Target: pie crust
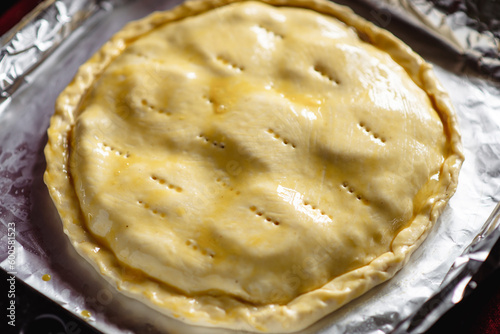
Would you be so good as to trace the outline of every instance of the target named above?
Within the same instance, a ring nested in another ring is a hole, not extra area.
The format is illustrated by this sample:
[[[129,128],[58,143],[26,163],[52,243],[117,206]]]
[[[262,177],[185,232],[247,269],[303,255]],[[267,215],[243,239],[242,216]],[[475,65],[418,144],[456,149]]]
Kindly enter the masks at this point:
[[[456,117],[448,97],[432,72],[431,66],[390,33],[371,24],[344,7],[322,0],[210,1],[190,1],[166,12],[156,13],[127,25],[84,64],[58,99],[48,132],[46,183],[63,222],[64,230],[78,252],[119,290],[171,316],[191,324],[266,332],[290,332],[300,330],[394,275],[423,240],[455,190],[463,158]]]

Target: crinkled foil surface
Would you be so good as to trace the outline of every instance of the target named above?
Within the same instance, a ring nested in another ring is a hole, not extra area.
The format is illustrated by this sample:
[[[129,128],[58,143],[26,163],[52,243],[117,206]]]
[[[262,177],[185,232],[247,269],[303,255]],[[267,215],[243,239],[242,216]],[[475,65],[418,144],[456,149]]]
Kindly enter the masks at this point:
[[[100,277],[90,265],[78,255],[63,232],[61,223],[42,179],[45,166],[43,150],[47,140],[46,134],[56,97],[70,81],[78,68],[107,40],[128,21],[140,18],[155,10],[167,10],[181,1],[156,0],[119,2],[109,1],[48,1],[32,15],[29,22],[1,39],[0,64],[0,266],[78,316],[86,309],[92,315],[85,320],[105,333],[236,333],[232,331],[189,326],[161,315],[138,302],[123,296]],[[435,72],[449,93],[458,113],[466,159],[461,172],[457,191],[425,242],[413,255],[406,266],[391,280],[379,286],[307,329],[302,333],[421,333],[474,287],[474,275],[500,236],[499,210],[494,210],[500,198],[500,86],[498,82],[498,32],[478,27],[465,11],[440,11],[437,1],[415,0],[367,0],[339,1],[352,6],[355,11],[381,26],[395,33],[435,66]],[[8,227],[15,228],[15,261],[9,261],[8,242]],[[41,278],[48,273],[53,278],[47,282]]]
[[[496,0],[361,0],[378,9],[378,16],[376,20],[379,24],[383,25],[387,19],[387,15],[396,15],[418,27],[425,30],[431,35],[435,36],[456,52],[462,55],[467,65],[500,81],[500,2]]]

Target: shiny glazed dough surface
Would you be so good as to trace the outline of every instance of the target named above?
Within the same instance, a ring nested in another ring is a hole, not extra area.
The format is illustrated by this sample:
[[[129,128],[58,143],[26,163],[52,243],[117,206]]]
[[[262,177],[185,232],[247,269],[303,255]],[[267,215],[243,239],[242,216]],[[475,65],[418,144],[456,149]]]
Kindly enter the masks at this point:
[[[292,331],[303,327],[393,275],[429,228],[453,191],[461,159],[452,139],[456,132],[447,121],[452,115],[436,109],[436,102],[388,52],[361,39],[355,29],[334,18],[305,8],[275,7],[260,3],[236,3],[155,27],[122,46],[73,106],[68,126],[52,132],[65,133],[69,149],[60,154],[68,163],[67,178],[72,195],[56,184],[61,172],[51,171],[51,153],[47,152],[48,168],[46,179],[52,194],[67,230],[77,248],[122,290],[144,300],[167,313],[193,323],[261,331]],[[71,231],[76,220],[84,233],[78,238]],[[70,198],[81,213],[60,204]],[[62,110],[71,104],[63,98],[58,102]],[[103,257],[88,254],[97,246]],[[455,169],[449,167],[452,156]]]

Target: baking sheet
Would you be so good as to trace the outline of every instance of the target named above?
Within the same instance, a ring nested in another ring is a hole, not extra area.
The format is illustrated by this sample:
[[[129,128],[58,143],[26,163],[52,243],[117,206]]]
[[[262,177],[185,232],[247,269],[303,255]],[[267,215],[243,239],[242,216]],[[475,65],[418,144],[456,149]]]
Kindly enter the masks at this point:
[[[61,223],[42,180],[45,163],[43,152],[47,139],[46,132],[56,97],[69,82],[79,66],[128,21],[140,18],[155,10],[169,9],[180,1],[129,1],[118,6],[111,1],[86,20],[41,62],[22,75],[22,84],[2,91],[3,100],[0,104],[0,220],[1,224],[0,253],[1,267],[19,278],[105,333],[235,333],[231,331],[190,326],[160,315],[138,302],[121,295],[98,275],[92,267],[76,254],[63,232]],[[409,328],[404,320],[415,316],[417,310],[423,308],[416,320],[434,319],[452,304],[460,300],[469,281],[453,282],[453,277],[470,278],[476,268],[466,265],[483,262],[492,246],[485,242],[498,237],[498,220],[492,219],[489,228],[485,229],[485,222],[500,198],[500,86],[490,78],[477,75],[467,68],[461,53],[442,40],[443,44],[429,43],[436,33],[414,32],[415,23],[406,20],[399,10],[391,12],[385,7],[368,7],[362,2],[349,3],[359,12],[376,23],[385,17],[385,27],[394,32],[435,65],[436,74],[448,90],[456,108],[462,133],[466,159],[461,172],[457,192],[422,246],[414,253],[409,262],[392,280],[381,285],[305,330],[303,333],[389,333],[399,326],[399,331],[416,333],[423,331],[430,324]],[[440,293],[449,282],[453,283],[450,289],[455,294],[439,296],[431,306],[423,303],[436,293]],[[9,228],[15,227],[15,249],[14,264],[9,258]],[[52,279],[46,281],[42,278],[49,273]],[[454,263],[456,268],[447,276]]]

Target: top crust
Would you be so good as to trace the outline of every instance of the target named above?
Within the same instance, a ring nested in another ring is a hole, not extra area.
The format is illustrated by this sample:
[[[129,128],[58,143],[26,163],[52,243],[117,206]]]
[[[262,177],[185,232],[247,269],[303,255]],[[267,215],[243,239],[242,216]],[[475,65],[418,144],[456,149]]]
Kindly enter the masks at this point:
[[[292,332],[303,328],[394,275],[427,234],[455,190],[463,157],[457,123],[449,98],[435,78],[430,66],[391,34],[372,25],[345,8],[326,1],[194,1],[127,25],[82,67],[58,99],[48,132],[46,183],[63,222],[64,228],[76,249],[118,289],[171,316],[193,324],[268,332]]]

